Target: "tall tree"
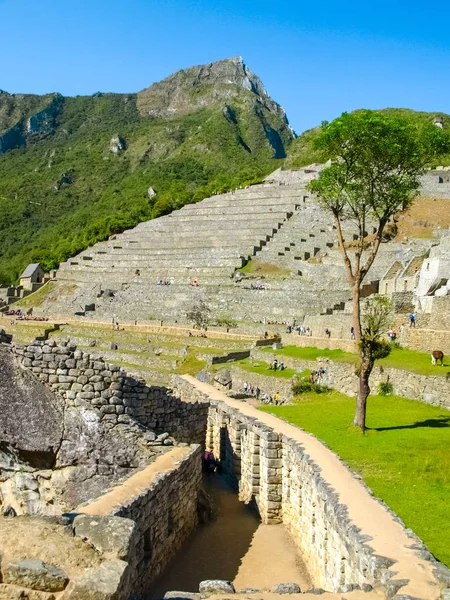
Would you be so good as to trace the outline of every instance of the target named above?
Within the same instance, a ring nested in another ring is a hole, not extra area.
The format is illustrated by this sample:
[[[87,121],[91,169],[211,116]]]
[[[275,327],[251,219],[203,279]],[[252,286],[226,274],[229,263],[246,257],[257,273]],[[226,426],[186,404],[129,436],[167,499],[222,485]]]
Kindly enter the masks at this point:
[[[375,111],[364,110],[349,114],[344,113],[332,122],[323,122],[321,131],[315,141],[315,148],[331,159],[331,164],[321,171],[319,178],[310,183],[309,188],[318,198],[323,208],[333,216],[348,281],[352,291],[353,309],[353,324],[360,351],[360,361],[357,369],[358,381],[357,405],[354,424],[364,431],[366,427],[366,403],[370,391],[369,379],[373,366],[373,344],[364,344],[362,337],[361,314],[361,290],[362,284],[374,261],[385,233],[386,226],[397,213],[408,209],[420,191],[420,176],[424,174],[426,166],[435,158],[450,151],[450,139],[447,132],[430,123],[417,124],[404,117],[386,115]],[[357,238],[350,246],[344,238],[343,221],[351,222],[356,226]],[[373,226],[376,232],[370,236],[367,235],[368,226]]]

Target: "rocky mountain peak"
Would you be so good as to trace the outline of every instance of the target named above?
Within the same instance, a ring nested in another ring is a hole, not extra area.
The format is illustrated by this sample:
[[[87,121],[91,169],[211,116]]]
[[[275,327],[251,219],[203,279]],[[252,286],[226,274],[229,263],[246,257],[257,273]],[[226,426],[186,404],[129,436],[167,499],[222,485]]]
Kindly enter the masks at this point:
[[[246,66],[241,56],[236,56],[204,65],[196,66],[176,72],[167,78],[152,85],[138,94],[138,107],[141,114],[147,114],[153,116],[167,116],[173,114],[184,114],[212,104],[224,104],[223,101],[237,95],[242,91],[252,93],[259,100],[265,103],[273,104],[273,108],[280,108],[270,98],[258,76]]]

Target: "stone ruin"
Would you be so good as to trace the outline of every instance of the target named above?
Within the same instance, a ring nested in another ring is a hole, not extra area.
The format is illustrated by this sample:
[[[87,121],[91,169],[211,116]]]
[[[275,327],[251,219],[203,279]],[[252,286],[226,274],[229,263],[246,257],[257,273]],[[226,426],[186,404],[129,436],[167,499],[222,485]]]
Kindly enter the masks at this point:
[[[36,340],[27,346],[8,343],[0,344],[0,508],[0,598],[38,600],[122,600],[147,598],[157,577],[163,572],[199,523],[199,508],[204,502],[201,490],[201,446],[208,445],[219,459],[223,473],[245,502],[254,506],[264,524],[284,523],[305,560],[314,584],[334,594],[352,594],[350,600],[360,600],[361,593],[403,600],[412,596],[425,600],[448,600],[450,573],[434,559],[420,540],[373,497],[342,463],[316,440],[293,427],[231,399],[190,376],[174,377],[173,389],[147,386],[143,380],[136,379],[69,343]],[[214,592],[235,594],[232,584],[202,583],[203,599]],[[355,493],[377,522],[361,521],[362,510],[353,511],[350,500]],[[300,593],[298,587],[277,587],[272,593]],[[175,591],[166,598],[193,596]],[[334,475],[339,471],[343,484]],[[384,524],[378,531],[377,520]]]
[[[190,443],[202,440],[206,410],[181,401],[167,389],[147,387],[144,381],[129,377],[117,366],[108,364],[68,343],[59,346],[53,341],[35,341],[27,347],[12,343],[2,332],[0,348],[0,515],[0,598],[27,598],[31,600],[127,598],[131,591],[144,591],[196,525],[201,473],[199,445]],[[168,521],[173,522],[172,531],[168,532]],[[161,544],[167,536],[172,543]],[[90,509],[101,498],[100,506]]]

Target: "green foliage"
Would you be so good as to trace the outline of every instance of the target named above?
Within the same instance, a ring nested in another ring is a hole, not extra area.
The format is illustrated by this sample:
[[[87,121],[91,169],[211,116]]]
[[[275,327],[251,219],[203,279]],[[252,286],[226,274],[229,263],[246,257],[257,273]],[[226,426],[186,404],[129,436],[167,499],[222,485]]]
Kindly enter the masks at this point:
[[[226,315],[219,315],[216,319],[216,325],[219,326],[223,326],[231,329],[232,328],[237,328],[238,325],[236,320],[234,320],[230,315],[224,314]]]
[[[450,566],[450,504],[448,500],[450,493],[450,415],[447,410],[397,396],[385,397],[373,396],[369,398],[367,420],[368,429],[363,436],[355,427],[349,427],[354,411],[355,400],[336,391],[325,395],[305,394],[295,406],[276,406],[264,405],[261,410],[272,413],[313,434],[322,440],[361,476],[377,497],[383,500],[424,542],[436,558]]]
[[[378,394],[381,396],[389,396],[393,394],[393,384],[389,381],[381,381],[378,387]]]
[[[321,131],[321,127],[316,127],[303,133],[290,145],[288,155],[283,168],[296,169],[315,163],[324,163],[331,158],[331,154],[325,150],[315,147],[315,140],[319,135]],[[438,117],[442,120],[444,131],[450,131],[450,116],[443,113],[429,112],[431,113],[419,112],[408,109],[387,108],[374,112],[391,117],[399,117],[410,123],[418,128],[428,125],[433,124],[434,119]],[[432,167],[439,165],[450,165],[450,154],[448,151],[436,158],[431,158],[427,166]],[[363,111],[355,111],[356,114]]]
[[[54,133],[24,148],[7,152],[0,157],[0,285],[14,282],[29,262],[41,262],[45,269],[53,268],[90,245],[144,221],[164,214],[218,192],[256,182],[280,165],[266,136],[263,122],[254,113],[254,107],[247,98],[248,92],[242,91],[243,96],[236,95],[233,99],[237,123],[230,122],[224,115],[222,106],[213,103],[193,113],[167,119],[140,115],[136,106],[136,95],[105,94],[64,99]],[[109,150],[110,138],[118,134],[127,141],[127,150],[117,155]],[[34,97],[17,110],[17,117],[40,108],[40,97]],[[56,190],[55,185],[63,173],[69,173],[73,183]],[[157,190],[156,198],[149,199],[147,191],[150,186]],[[281,118],[272,126],[282,128]]]
[[[391,344],[381,338],[385,332],[391,319],[392,311],[392,304],[388,298],[384,296],[376,296],[365,302],[362,312],[362,322],[360,347],[361,351],[364,356],[369,356],[375,360],[386,358],[391,353]]]
[[[302,380],[294,381],[292,387],[292,391],[295,396],[300,395],[311,392],[318,394],[322,394],[330,392],[332,390],[327,386],[323,386],[317,383],[313,383],[304,379],[300,379]]]
[[[310,190],[318,195],[324,207],[336,217],[350,219],[355,221],[363,238],[364,226],[371,217],[375,219],[381,231],[395,213],[408,208],[420,189],[420,178],[429,162],[450,150],[450,135],[429,122],[418,126],[402,116],[390,116],[374,111],[365,110],[349,114],[345,113],[331,123],[324,122],[320,134],[314,139],[314,147],[331,157],[332,164],[321,172],[319,179],[310,182]]]
[[[199,328],[203,325],[209,322],[211,310],[202,299],[200,301],[193,305],[186,313],[186,318],[188,322],[192,322],[195,326]]]

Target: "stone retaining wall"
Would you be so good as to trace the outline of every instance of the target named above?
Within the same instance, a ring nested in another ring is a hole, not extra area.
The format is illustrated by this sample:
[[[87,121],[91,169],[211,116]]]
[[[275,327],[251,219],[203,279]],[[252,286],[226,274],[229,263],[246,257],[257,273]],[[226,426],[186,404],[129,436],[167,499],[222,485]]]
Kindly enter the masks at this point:
[[[76,345],[70,343],[58,346],[55,341],[41,342],[36,340],[28,346],[13,344],[13,352],[20,358],[21,364],[37,375],[39,379],[64,398],[69,405],[77,407],[88,405],[102,423],[108,422],[111,427],[136,421],[148,428],[174,436],[178,442],[203,443],[207,414],[207,407],[186,402],[172,394],[172,390],[156,386],[150,387],[145,384],[145,380],[129,376],[116,365],[106,363],[103,359],[77,349]]]
[[[426,376],[406,371],[391,368],[375,367],[370,378],[370,382],[372,393],[376,394],[380,383],[388,380],[393,386],[393,393],[399,396],[450,409],[450,393],[446,376]],[[346,363],[335,362],[326,358],[319,358],[315,361],[299,359],[277,355],[278,359],[283,361],[287,367],[317,370],[322,367],[326,368],[326,373],[321,383],[350,396],[356,396],[357,384],[354,365]],[[270,361],[276,355],[252,349],[252,357],[258,360]],[[441,367],[436,366],[436,371]]]
[[[128,497],[106,514],[110,517],[122,517],[135,523],[133,543],[128,560],[128,584],[130,593],[136,598],[145,597],[154,581],[165,569],[198,524],[197,506],[202,477],[201,458],[202,451],[200,445],[192,445],[188,452],[170,470],[157,473],[147,488],[129,492]],[[97,514],[96,507],[102,499],[98,498],[93,504],[82,507],[79,512],[91,515]],[[124,594],[124,598],[129,596]]]

